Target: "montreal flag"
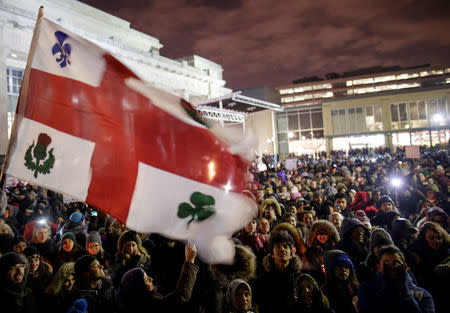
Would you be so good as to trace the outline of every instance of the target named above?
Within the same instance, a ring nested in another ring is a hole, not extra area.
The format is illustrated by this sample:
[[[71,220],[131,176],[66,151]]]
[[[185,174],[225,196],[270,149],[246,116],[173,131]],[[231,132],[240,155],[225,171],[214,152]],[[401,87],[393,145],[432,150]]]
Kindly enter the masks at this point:
[[[197,117],[191,105],[182,99],[148,85],[106,51],[43,17],[38,17],[26,68],[7,158],[6,175],[35,184],[87,203],[115,217],[129,228],[142,233],[158,233],[177,240],[191,240],[196,244],[200,258],[207,263],[232,263],[234,258],[234,244],[229,238],[232,233],[242,228],[255,212],[255,203],[244,195],[244,179],[248,163],[243,157],[231,152],[230,146],[205,127]]]

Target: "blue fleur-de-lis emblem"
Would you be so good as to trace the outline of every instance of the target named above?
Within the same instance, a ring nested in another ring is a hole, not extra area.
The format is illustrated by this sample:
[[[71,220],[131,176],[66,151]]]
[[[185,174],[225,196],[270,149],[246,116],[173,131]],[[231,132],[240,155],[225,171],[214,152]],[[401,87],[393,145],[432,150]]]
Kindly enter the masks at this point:
[[[58,53],[59,53],[59,55],[56,59],[56,63],[57,61],[59,63],[61,68],[63,68],[70,64],[70,60],[71,48],[69,44],[67,43],[64,44],[65,39],[69,36],[61,31],[57,31],[56,30],[55,35],[59,43],[55,43],[55,44],[52,49],[52,54],[54,55]]]

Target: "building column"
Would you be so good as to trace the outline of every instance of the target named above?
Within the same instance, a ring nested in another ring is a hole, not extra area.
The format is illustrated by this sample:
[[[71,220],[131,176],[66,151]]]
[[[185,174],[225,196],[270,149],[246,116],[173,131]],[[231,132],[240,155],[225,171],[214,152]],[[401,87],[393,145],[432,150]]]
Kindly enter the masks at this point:
[[[8,142],[8,106],[7,85],[7,81],[6,72],[7,68],[6,64],[6,60],[8,49],[4,44],[3,35],[3,26],[4,25],[0,24],[0,155],[5,155],[6,153]]]
[[[331,152],[333,149],[333,143],[332,138],[328,137],[326,137],[326,151],[327,157],[330,157],[331,153]]]
[[[392,139],[392,134],[390,133],[384,133],[385,141],[385,147],[388,147],[391,151],[395,151],[394,150]]]

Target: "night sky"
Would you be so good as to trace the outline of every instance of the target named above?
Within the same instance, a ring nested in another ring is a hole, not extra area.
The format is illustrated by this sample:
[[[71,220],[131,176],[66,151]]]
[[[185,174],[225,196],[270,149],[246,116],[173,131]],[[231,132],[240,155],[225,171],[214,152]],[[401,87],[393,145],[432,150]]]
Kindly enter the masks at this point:
[[[290,84],[293,80],[308,76],[324,77],[331,72],[339,73],[378,65],[387,66],[399,65],[405,67],[423,64],[440,65],[450,65],[450,1],[444,0],[235,0],[81,0],[85,3],[131,22],[131,27],[159,39],[164,46],[160,51],[161,55],[174,59],[194,54],[204,57],[222,65],[227,88],[236,89],[265,85],[272,87]]]

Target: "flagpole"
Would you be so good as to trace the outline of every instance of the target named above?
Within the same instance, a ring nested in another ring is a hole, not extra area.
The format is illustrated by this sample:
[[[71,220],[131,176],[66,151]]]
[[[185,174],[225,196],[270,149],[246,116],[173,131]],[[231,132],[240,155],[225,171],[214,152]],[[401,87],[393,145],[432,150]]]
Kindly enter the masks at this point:
[[[28,86],[30,67],[35,48],[37,44],[37,39],[36,32],[37,26],[40,20],[44,15],[44,7],[40,6],[33,33],[33,36],[30,45],[30,50],[28,54],[27,60],[27,64],[25,70],[19,97],[16,110],[16,114],[14,120],[11,132],[11,137],[16,134],[17,116],[19,112],[20,107],[19,106],[20,100],[23,94],[27,94],[23,91],[28,89]],[[9,154],[11,145],[11,140],[9,140],[4,160],[2,165],[2,169],[0,175],[0,188],[3,189],[6,179],[6,173],[5,173],[8,161]]]

